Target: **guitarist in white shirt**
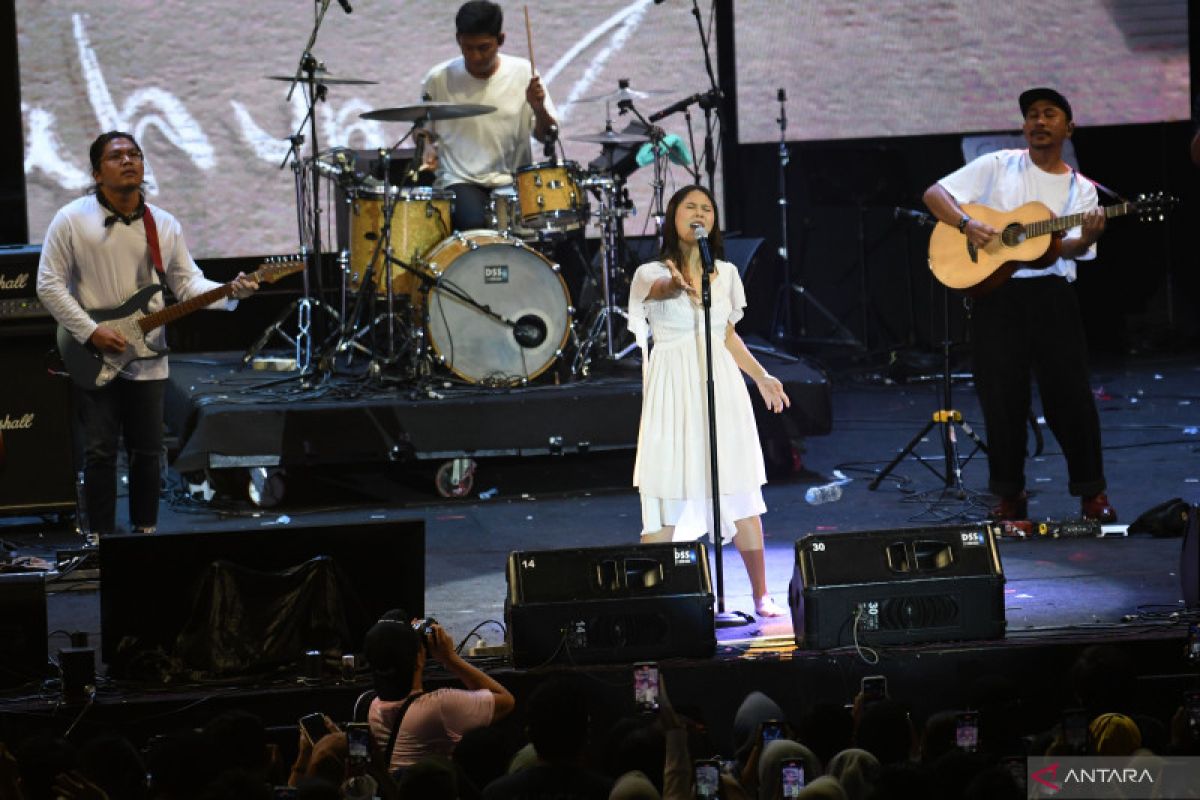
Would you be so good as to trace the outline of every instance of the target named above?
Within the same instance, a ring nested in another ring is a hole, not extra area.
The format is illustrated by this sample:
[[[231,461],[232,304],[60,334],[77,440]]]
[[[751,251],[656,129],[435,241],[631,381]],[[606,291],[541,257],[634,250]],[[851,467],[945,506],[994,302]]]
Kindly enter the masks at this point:
[[[1083,214],[1082,225],[1055,239],[1040,268],[1018,270],[997,288],[973,301],[971,316],[975,381],[987,430],[990,491],[1000,499],[991,516],[999,521],[1028,519],[1024,465],[1033,376],[1037,381],[1046,420],[1067,459],[1070,494],[1081,497],[1082,516],[1105,523],[1116,522],[1116,512],[1107,498],[1098,418],[1087,369],[1087,349],[1077,297],[1070,284],[1076,277],[1076,261],[1093,259],[1106,222],[1093,183],[1073,170],[1062,158],[1063,143],[1074,133],[1073,113],[1067,99],[1054,89],[1042,87],[1025,91],[1019,98],[1028,150],[1005,150],[981,156],[927,188],[923,198],[936,219],[955,228],[976,248],[985,248],[1001,231],[966,214],[960,204],[977,203],[1005,212],[1032,201],[1042,202],[1058,215]]]
[[[179,222],[167,211],[146,203],[142,191],[144,176],[143,152],[131,134],[111,130],[99,136],[89,149],[96,189],[59,210],[49,226],[42,247],[37,284],[39,299],[72,338],[101,352],[120,353],[131,345],[120,331],[95,321],[85,310],[115,308],[141,288],[164,282],[179,299],[185,299],[222,286],[205,278],[188,251]],[[162,447],[163,397],[168,369],[166,357],[131,361],[114,381],[94,390],[75,389],[74,406],[84,445],[85,500],[90,533],[101,535],[115,531],[117,447],[123,433],[129,461],[129,516],[134,532],[153,532],[157,523]],[[249,296],[259,287],[256,281],[240,273],[234,283],[234,299]],[[161,292],[150,302],[149,311],[163,308]],[[236,299],[214,305],[232,310]],[[152,332],[162,346],[163,329]],[[161,257],[151,253],[156,239]]]

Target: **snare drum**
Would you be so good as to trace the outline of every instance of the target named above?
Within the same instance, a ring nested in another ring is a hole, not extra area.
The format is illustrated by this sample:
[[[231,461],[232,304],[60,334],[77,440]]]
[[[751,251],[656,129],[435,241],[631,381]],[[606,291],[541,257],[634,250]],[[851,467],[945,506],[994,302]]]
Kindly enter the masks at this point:
[[[510,184],[492,189],[490,194],[488,206],[488,218],[490,227],[501,232],[508,232],[511,236],[525,241],[532,242],[538,238],[537,231],[524,226],[521,221],[520,206],[516,186]]]
[[[568,339],[572,312],[568,290],[557,266],[519,240],[494,231],[475,230],[457,233],[437,246],[427,257],[428,267],[437,277],[437,283],[430,291],[424,308],[426,327],[433,351],[451,371],[472,383],[491,385],[514,385],[533,379],[549,368],[560,355]]]
[[[527,227],[539,232],[550,233],[576,230],[586,224],[589,214],[587,197],[577,185],[576,176],[581,174],[578,164],[572,161],[533,164],[516,170],[515,178],[522,222]]]
[[[452,193],[424,187],[390,188],[393,199],[391,233],[392,256],[406,263],[416,262],[447,236],[451,230]],[[393,274],[393,293],[415,296],[420,284],[416,278],[401,267],[393,264],[388,272],[383,269],[384,259],[380,242],[383,214],[383,187],[360,187],[351,200],[350,287],[357,292],[373,259],[375,264],[375,281],[379,294],[386,294],[385,274]]]

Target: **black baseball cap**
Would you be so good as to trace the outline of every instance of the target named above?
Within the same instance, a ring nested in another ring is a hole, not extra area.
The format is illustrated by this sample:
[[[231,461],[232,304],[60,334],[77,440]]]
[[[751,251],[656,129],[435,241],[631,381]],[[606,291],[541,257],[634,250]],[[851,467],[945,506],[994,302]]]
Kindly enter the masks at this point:
[[[1068,120],[1072,122],[1073,118],[1071,106],[1065,97],[1054,89],[1047,87],[1038,87],[1025,90],[1019,97],[1019,105],[1023,117],[1027,114],[1030,106],[1036,101],[1045,100],[1058,107],[1065,113]]]

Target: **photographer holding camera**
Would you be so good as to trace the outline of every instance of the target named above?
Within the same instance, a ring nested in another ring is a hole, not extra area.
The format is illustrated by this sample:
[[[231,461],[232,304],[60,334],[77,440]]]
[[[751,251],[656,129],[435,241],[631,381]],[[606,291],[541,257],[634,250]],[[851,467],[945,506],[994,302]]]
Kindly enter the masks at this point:
[[[456,651],[450,635],[433,620],[410,621],[407,613],[397,609],[387,613],[366,633],[364,652],[371,666],[377,695],[369,709],[368,716],[375,753],[393,774],[431,755],[449,756],[464,733],[504,718],[514,709],[515,701],[511,693],[496,681],[464,660]],[[462,682],[466,689],[444,688],[426,693],[423,688],[423,670],[429,659],[439,663]]]

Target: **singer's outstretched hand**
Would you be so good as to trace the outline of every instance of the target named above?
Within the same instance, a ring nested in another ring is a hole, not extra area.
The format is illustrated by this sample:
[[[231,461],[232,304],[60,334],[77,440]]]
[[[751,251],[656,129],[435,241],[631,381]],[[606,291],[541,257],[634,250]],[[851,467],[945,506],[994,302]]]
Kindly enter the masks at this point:
[[[691,299],[699,301],[699,290],[689,282],[671,259],[666,259],[665,264],[670,273],[672,285],[676,290],[676,293],[681,292],[685,292]]]

